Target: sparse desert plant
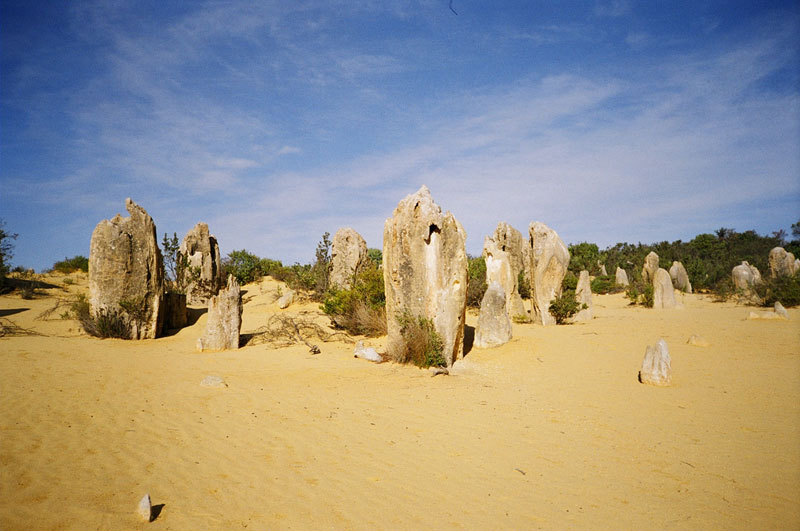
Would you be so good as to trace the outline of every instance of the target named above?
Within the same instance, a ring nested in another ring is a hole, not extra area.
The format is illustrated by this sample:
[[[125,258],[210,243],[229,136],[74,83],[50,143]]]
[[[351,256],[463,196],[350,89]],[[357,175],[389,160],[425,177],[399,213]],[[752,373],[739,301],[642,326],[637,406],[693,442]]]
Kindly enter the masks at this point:
[[[468,256],[468,279],[466,301],[467,299],[467,306],[473,308],[479,308],[485,292],[487,288],[486,275],[486,265],[483,257],[474,257]]]
[[[13,256],[13,245],[12,240],[15,240],[18,236],[17,234],[11,233],[5,230],[5,223],[0,218],[0,291],[3,288],[6,274],[8,273],[10,260]]]
[[[135,323],[137,327],[142,325],[146,321],[147,315],[147,304],[144,296],[131,299],[123,299],[118,302],[119,307],[122,308],[129,318],[130,322]]]
[[[443,340],[436,330],[432,320],[421,316],[415,316],[405,313],[397,317],[401,328],[400,332],[404,340],[402,350],[398,352],[390,352],[390,356],[394,361],[402,363],[412,363],[422,368],[433,367],[446,367],[446,361],[443,356],[444,346]]]
[[[783,276],[775,278],[765,278],[762,283],[754,286],[754,290],[761,300],[764,306],[774,306],[775,302],[779,302],[786,307],[791,307],[800,305],[800,272],[790,276]]]
[[[638,304],[650,308],[652,308],[654,304],[654,286],[639,279],[631,283],[626,291],[626,297],[631,301],[630,305],[634,305]]]
[[[88,300],[84,295],[79,295],[77,299],[72,303],[70,310],[72,315],[79,323],[87,334],[95,337],[129,339],[130,335],[130,327],[127,319],[123,313],[112,309],[101,309],[93,317]]]
[[[555,318],[556,324],[566,324],[570,318],[579,311],[588,307],[585,303],[579,303],[576,299],[575,291],[571,290],[564,290],[560,296],[552,300],[548,309],[551,315]]]
[[[54,271],[66,274],[72,273],[78,271],[88,272],[89,260],[85,256],[77,255],[76,256],[59,261],[54,264],[52,268]]]
[[[70,277],[65,277],[63,280],[63,284],[69,286],[74,284],[74,280]]]
[[[523,324],[530,323],[531,321],[530,317],[527,315],[520,314],[512,316],[512,321],[515,323],[519,324]]]
[[[356,276],[351,289],[345,290],[334,287],[328,290],[320,308],[330,317],[335,327],[346,329],[350,333],[371,336],[385,335],[387,331],[385,309],[385,295],[382,271],[376,265],[362,269]]]
[[[604,276],[599,276],[591,281],[591,289],[592,293],[601,294],[614,293],[620,291],[616,284],[615,276],[609,275]]]
[[[530,281],[524,270],[519,272],[518,277],[518,293],[522,299],[531,299]]]

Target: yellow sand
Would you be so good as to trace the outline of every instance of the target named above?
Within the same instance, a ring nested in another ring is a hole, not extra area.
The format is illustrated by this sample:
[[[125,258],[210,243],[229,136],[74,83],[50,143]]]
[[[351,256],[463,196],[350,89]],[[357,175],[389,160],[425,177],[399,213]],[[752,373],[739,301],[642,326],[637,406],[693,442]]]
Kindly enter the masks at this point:
[[[153,529],[421,529],[567,529],[797,529],[800,525],[800,310],[789,309],[790,321],[747,321],[749,307],[715,303],[701,295],[682,296],[683,310],[660,311],[629,307],[622,295],[595,296],[593,321],[569,326],[514,325],[514,340],[499,349],[472,349],[449,376],[437,376],[413,367],[354,360],[350,342],[320,343],[322,354],[312,356],[305,345],[276,349],[261,344],[223,353],[196,353],[194,344],[204,329],[205,317],[171,337],[142,341],[100,340],[82,335],[74,321],[34,319],[58,298],[86,290],[86,278],[73,274],[74,285],[46,290],[36,300],[22,300],[17,294],[0,297],[0,315],[45,335],[0,338],[0,529],[113,529],[149,526]],[[664,337],[672,355],[673,387],[655,388],[636,382],[645,347]],[[246,286],[243,334],[254,331],[276,312],[276,281]],[[134,510],[145,492],[162,511],[150,525],[139,521]],[[223,390],[199,386],[205,375],[221,376],[229,386]],[[712,344],[705,349],[685,344],[694,333]],[[319,313],[315,304],[303,304],[282,311]],[[51,276],[50,283],[61,286],[64,277]],[[367,340],[380,351],[385,340]]]

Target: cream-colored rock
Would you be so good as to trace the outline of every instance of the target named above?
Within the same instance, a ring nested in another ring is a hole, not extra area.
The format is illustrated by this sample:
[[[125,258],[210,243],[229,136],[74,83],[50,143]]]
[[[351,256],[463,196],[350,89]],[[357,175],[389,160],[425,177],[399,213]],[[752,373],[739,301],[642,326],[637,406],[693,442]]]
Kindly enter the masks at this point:
[[[497,282],[492,282],[487,289],[482,299],[474,343],[478,348],[489,348],[503,345],[512,339],[512,327],[510,318],[506,310],[506,295],[502,286]]]
[[[143,498],[140,501],[137,507],[136,513],[143,521],[150,522],[152,518],[152,509],[151,500],[149,494],[145,494]]]
[[[545,325],[555,324],[555,318],[548,312],[551,301],[561,295],[562,289],[561,285],[569,264],[570,256],[566,246],[555,231],[541,222],[534,222],[530,224],[529,231],[531,247],[530,270],[530,283],[534,322]]]
[[[780,314],[773,311],[750,311],[747,317],[747,320],[786,320],[788,317]]]
[[[788,252],[782,247],[774,247],[769,254],[769,262],[770,274],[772,278],[794,275],[798,270],[800,265],[793,254]]]
[[[775,313],[788,320],[789,319],[789,315],[787,311],[783,305],[780,302],[776,301],[774,307],[774,309]]]
[[[506,299],[505,307],[509,315],[521,315],[526,316],[527,312],[518,290],[518,281],[519,273],[523,270],[520,259],[522,255],[516,256],[509,251],[509,247],[502,243],[503,239],[499,241],[487,236],[484,241],[483,255],[486,266],[486,281],[487,285],[497,282],[504,291]]]
[[[187,305],[205,305],[211,296],[216,295],[224,283],[219,245],[215,237],[209,233],[209,229],[207,223],[199,223],[185,235],[180,247],[179,254],[187,260],[187,269],[180,269],[180,276],[179,283],[185,286],[185,292],[187,296]]]
[[[280,297],[277,302],[279,308],[284,309],[288,308],[295,300],[296,292],[293,290],[289,290]]]
[[[466,300],[467,275],[466,234],[462,226],[450,212],[444,213],[433,200],[427,186],[422,186],[419,190],[400,201],[391,218],[386,220],[384,228],[383,259],[388,335],[388,351],[391,358],[397,359],[406,347],[398,317],[405,315],[429,318],[444,342],[443,355],[448,367],[462,356]]]
[[[732,277],[735,289],[740,290],[743,297],[748,301],[756,303],[760,301],[760,298],[755,291],[754,287],[762,283],[761,275],[758,269],[754,266],[750,265],[747,261],[743,261],[740,265],[735,266],[732,270]]]
[[[92,313],[95,317],[104,312],[121,313],[128,320],[131,339],[157,338],[162,332],[164,316],[161,306],[164,289],[164,272],[162,255],[157,244],[155,224],[147,212],[128,197],[125,207],[131,216],[123,218],[119,213],[113,219],[101,221],[94,230],[91,238],[89,264],[89,301]],[[134,314],[122,309],[121,305],[134,310]]]
[[[672,280],[673,286],[674,288],[687,293],[692,293],[692,286],[685,268],[681,262],[677,261],[673,261],[672,265],[669,270],[669,274]]]
[[[615,285],[625,287],[629,286],[629,280],[627,274],[625,270],[617,266],[615,274]]]
[[[197,349],[201,351],[212,351],[238,349],[241,325],[241,319],[243,308],[239,284],[233,275],[229,275],[226,288],[220,290],[218,294],[210,298],[208,304],[208,316],[204,335],[197,340]]]
[[[600,267],[600,274],[603,276],[608,276],[607,270],[605,264],[601,264]]]
[[[642,383],[657,386],[668,386],[672,384],[671,365],[671,360],[666,342],[661,338],[654,347],[647,346],[645,355],[639,375],[639,381]]]
[[[366,241],[353,228],[341,228],[335,233],[331,247],[331,255],[329,283],[343,289],[350,289],[357,274],[365,265],[368,258]]]
[[[572,321],[575,322],[581,322],[590,321],[593,317],[591,285],[588,271],[582,270],[580,273],[576,288],[576,301],[586,307],[580,310],[573,316]]]
[[[642,271],[642,278],[645,283],[652,283],[655,277],[655,273],[659,268],[659,257],[656,253],[651,251],[646,257],[644,263]]]
[[[672,309],[678,306],[675,296],[672,280],[668,272],[662,268],[658,268],[655,273],[653,281],[654,295],[654,303],[653,307],[657,309]]]
[[[687,344],[698,347],[710,347],[711,343],[706,340],[702,337],[696,334],[692,334],[687,341]]]

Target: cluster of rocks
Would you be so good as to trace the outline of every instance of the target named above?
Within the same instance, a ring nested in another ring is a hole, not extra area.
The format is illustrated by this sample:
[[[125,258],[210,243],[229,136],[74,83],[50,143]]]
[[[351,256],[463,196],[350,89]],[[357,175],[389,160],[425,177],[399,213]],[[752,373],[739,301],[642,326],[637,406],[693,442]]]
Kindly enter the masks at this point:
[[[157,243],[155,223],[146,210],[128,198],[125,205],[130,217],[115,216],[112,220],[102,220],[93,231],[90,247],[89,268],[89,296],[90,310],[94,319],[110,314],[120,315],[127,325],[130,339],[150,339],[160,337],[164,330],[184,327],[187,322],[187,304],[208,304],[209,310],[208,330],[201,340],[202,348],[238,348],[241,304],[238,285],[232,277],[228,277],[228,287],[220,292],[223,283],[219,246],[205,223],[199,223],[186,235],[180,247],[177,285],[184,287],[184,293],[167,292],[163,257]],[[238,317],[228,308],[238,306]],[[226,338],[217,340],[221,332]]]
[[[782,247],[775,247],[770,251],[768,259],[771,277],[775,278],[788,276],[792,276],[800,270],[800,258],[796,259],[793,253],[788,252]]]
[[[659,267],[659,256],[654,252],[650,252],[645,259],[641,274],[643,281],[653,286],[653,307],[657,309],[671,309],[680,307],[675,296],[675,290],[687,293],[692,293],[692,287],[686,270],[682,263],[674,260],[669,270]],[[627,282],[627,275],[624,280]]]

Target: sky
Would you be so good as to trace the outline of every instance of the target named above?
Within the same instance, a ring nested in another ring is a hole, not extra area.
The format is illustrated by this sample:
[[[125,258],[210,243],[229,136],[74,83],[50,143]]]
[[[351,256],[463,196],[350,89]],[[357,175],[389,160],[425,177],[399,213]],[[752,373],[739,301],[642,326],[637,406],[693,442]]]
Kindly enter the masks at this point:
[[[125,198],[132,198],[153,216],[160,240],[164,233],[182,238],[197,222],[206,221],[224,253],[241,249],[288,263],[310,263],[321,234],[352,226],[373,248],[382,248],[383,227],[399,201],[425,184],[443,211],[451,211],[467,231],[467,252],[477,256],[498,222],[506,221],[525,234],[532,220],[554,228],[566,243],[595,242],[601,249],[619,242],[685,241],[723,227],[769,234],[800,220],[800,5],[797,1],[477,0],[285,0],[189,2],[135,0],[40,2],[0,1],[0,216],[7,231],[18,234],[11,264],[44,270],[65,257],[88,255],[91,233],[99,221],[125,212]]]

